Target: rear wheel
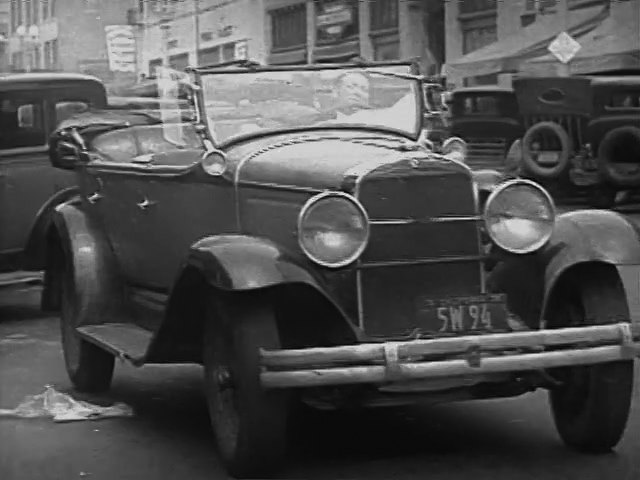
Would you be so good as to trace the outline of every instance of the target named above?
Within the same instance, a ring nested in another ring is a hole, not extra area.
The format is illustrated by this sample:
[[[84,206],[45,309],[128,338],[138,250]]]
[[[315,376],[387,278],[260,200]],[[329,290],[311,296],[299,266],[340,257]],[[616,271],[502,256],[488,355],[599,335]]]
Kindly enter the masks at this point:
[[[83,320],[80,305],[86,303],[82,297],[83,293],[77,290],[70,259],[66,258],[61,263],[60,281],[61,323],[62,343],[66,369],[69,377],[77,391],[97,393],[108,390],[112,381],[114,366],[114,356],[83,339],[76,330]]]
[[[592,453],[602,453],[610,451],[621,439],[627,424],[633,393],[634,361],[619,361],[590,366],[572,367],[553,370],[552,374],[562,384],[550,391],[550,404],[557,431],[566,445],[580,451]],[[579,291],[572,290],[563,295],[562,302],[554,313],[555,318],[568,320],[568,326],[576,326],[589,324],[602,324],[628,317],[628,312],[622,288],[616,276],[607,271],[594,270]]]
[[[260,301],[240,303],[236,301],[220,303],[212,299],[208,305],[208,309],[204,347],[205,389],[213,429],[217,442],[219,452],[229,472],[237,478],[260,477],[274,473],[283,463],[286,448],[287,412],[288,399],[285,392],[263,390],[260,381],[259,348],[274,349],[281,348],[273,308],[268,303]]]

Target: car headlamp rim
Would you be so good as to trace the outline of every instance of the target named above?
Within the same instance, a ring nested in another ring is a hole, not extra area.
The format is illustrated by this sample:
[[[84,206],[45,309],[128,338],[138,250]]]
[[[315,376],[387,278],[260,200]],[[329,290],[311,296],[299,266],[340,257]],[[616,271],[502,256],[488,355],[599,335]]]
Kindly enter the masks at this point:
[[[334,191],[327,191],[315,195],[306,201],[298,216],[297,223],[298,244],[306,256],[311,260],[321,266],[335,269],[344,267],[353,263],[362,255],[368,244],[370,236],[370,219],[363,205],[354,196],[344,192]],[[365,237],[358,249],[353,254],[339,262],[327,262],[317,258],[308,251],[304,244],[302,234],[305,219],[309,210],[319,202],[333,197],[334,198],[342,198],[350,202],[358,211],[362,217],[365,228]]]
[[[538,250],[547,243],[552,233],[544,236],[537,242],[527,249],[516,249],[507,247],[496,240],[492,234],[488,224],[489,214],[489,209],[497,197],[506,190],[515,186],[527,186],[539,192],[547,204],[551,215],[551,222],[554,223],[557,215],[556,207],[552,197],[542,186],[535,182],[527,179],[514,179],[503,182],[495,187],[487,199],[483,209],[483,220],[485,228],[493,243],[504,250],[511,253],[518,254],[525,254],[534,252]]]

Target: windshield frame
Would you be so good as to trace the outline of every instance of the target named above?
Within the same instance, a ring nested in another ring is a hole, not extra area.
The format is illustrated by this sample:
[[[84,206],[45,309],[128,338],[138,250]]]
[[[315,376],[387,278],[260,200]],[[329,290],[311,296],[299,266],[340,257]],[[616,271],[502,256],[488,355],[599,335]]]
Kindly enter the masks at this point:
[[[188,69],[196,86],[193,98],[196,112],[196,120],[207,139],[216,148],[222,149],[231,145],[248,139],[313,130],[360,130],[364,129],[402,136],[417,142],[424,127],[424,119],[422,114],[425,108],[419,67],[416,62],[401,60],[398,61],[343,63],[293,65],[260,65],[253,62],[240,61],[218,66],[193,68]],[[206,112],[203,83],[203,76],[222,74],[243,74],[277,72],[294,71],[320,71],[324,70],[371,69],[396,66],[404,66],[409,67],[409,75],[407,81],[415,83],[416,101],[416,130],[412,133],[402,130],[378,125],[354,124],[340,124],[263,129],[258,131],[238,135],[222,140],[214,137],[212,125]]]

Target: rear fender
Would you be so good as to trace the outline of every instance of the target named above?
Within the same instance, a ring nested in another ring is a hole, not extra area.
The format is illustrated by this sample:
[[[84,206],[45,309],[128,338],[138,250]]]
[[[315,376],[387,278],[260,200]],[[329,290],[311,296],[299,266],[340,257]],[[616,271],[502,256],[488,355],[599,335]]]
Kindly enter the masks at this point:
[[[25,250],[25,268],[31,270],[41,270],[45,268],[47,244],[47,235],[53,224],[53,215],[57,206],[69,201],[80,194],[78,187],[71,187],[57,192],[41,207],[31,228]]]

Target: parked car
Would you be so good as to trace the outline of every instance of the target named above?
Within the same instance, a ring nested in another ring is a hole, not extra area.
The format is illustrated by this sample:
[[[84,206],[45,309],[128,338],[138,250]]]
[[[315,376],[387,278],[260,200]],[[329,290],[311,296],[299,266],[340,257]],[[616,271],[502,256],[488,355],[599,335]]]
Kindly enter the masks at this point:
[[[521,140],[515,147],[522,175],[535,179],[545,185],[559,201],[574,200],[578,199],[599,207],[613,207],[616,203],[616,198],[638,199],[637,191],[640,186],[640,76],[608,77],[593,77],[584,76],[563,78],[521,78],[513,81],[526,130]],[[620,197],[616,194],[626,191],[633,193]]]
[[[467,143],[467,162],[473,169],[494,169],[502,172],[508,169],[505,163],[507,152],[513,141],[523,136],[524,129],[520,119],[517,101],[514,91],[509,88],[494,86],[480,86],[459,88],[451,92],[449,102],[449,136],[462,138]]]
[[[240,63],[236,67],[195,69],[191,74],[199,121],[193,127],[201,136],[201,144],[141,157],[136,150],[113,156],[140,127],[122,125],[99,134],[105,122],[97,117],[92,125],[67,123],[53,136],[53,165],[78,171],[80,195],[56,208],[48,267],[58,299],[65,364],[74,386],[81,391],[105,391],[110,385],[116,356],[136,366],[157,363],[195,363],[204,365],[204,387],[219,454],[230,473],[236,477],[265,476],[283,466],[287,426],[295,400],[316,408],[369,407],[507,397],[545,388],[550,391],[551,410],[560,436],[568,446],[591,453],[613,449],[623,435],[632,398],[633,358],[639,353],[640,316],[633,302],[640,287],[639,235],[626,218],[608,211],[577,211],[556,216],[553,201],[544,189],[532,181],[518,179],[482,187],[490,194],[480,198],[474,173],[464,162],[434,153],[419,142],[422,125],[422,88],[409,63],[264,67]],[[241,89],[267,80],[295,90],[311,82],[334,93],[336,111],[297,109],[275,97],[246,98],[246,117],[230,119],[212,106],[231,84]],[[394,78],[395,89],[370,89],[381,96],[368,98],[363,87]],[[174,136],[175,124],[154,127]]]
[[[0,75],[0,274],[11,273],[10,278],[0,284],[6,286],[18,279],[31,280],[33,276],[20,271],[38,271],[44,267],[45,235],[51,224],[51,216],[55,207],[77,194],[73,173],[52,167],[48,154],[48,137],[58,123],[75,114],[93,107],[100,108],[106,105],[106,93],[103,85],[97,78],[77,74],[55,73],[25,73]]]

